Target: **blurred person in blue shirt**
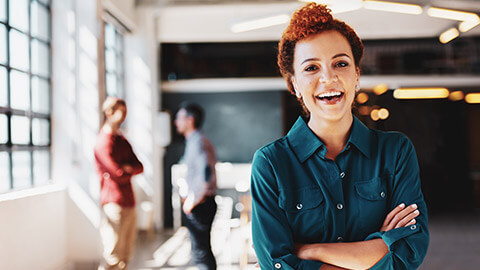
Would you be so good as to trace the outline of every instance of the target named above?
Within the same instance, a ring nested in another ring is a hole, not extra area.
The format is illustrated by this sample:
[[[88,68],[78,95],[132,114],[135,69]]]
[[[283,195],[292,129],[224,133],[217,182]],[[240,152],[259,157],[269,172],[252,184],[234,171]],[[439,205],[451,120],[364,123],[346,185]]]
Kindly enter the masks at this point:
[[[261,269],[417,269],[426,255],[429,239],[426,205],[422,194],[417,157],[411,141],[403,134],[396,132],[385,132],[369,129],[352,114],[352,107],[356,94],[359,90],[360,63],[363,53],[362,42],[351,27],[333,17],[326,6],[310,3],[295,12],[279,43],[278,54],[278,64],[290,91],[297,96],[307,115],[298,119],[286,136],[259,149],[254,156],[251,179],[252,207],[252,233],[254,247]]]
[[[186,145],[183,160],[187,167],[186,181],[188,186],[188,192],[182,199],[183,204],[182,208],[186,224],[190,234],[191,244],[192,249],[191,252],[193,261],[200,270],[211,270],[216,269],[216,261],[211,248],[211,240],[210,233],[213,221],[217,208],[214,198],[217,188],[215,166],[216,160],[214,148],[210,142],[200,130],[204,117],[204,111],[199,105],[191,103],[182,103],[176,115],[175,124],[177,132],[184,136],[186,141]]]

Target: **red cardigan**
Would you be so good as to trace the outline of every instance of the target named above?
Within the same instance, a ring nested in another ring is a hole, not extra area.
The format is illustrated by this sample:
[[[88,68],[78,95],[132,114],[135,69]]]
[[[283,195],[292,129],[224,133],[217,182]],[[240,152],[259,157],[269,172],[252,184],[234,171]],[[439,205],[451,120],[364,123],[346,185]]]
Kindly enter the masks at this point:
[[[102,205],[113,202],[123,207],[134,207],[135,201],[131,181],[132,176],[143,172],[143,166],[134,153],[132,147],[123,135],[107,133],[101,130],[97,137],[96,144],[94,149],[95,161],[99,177],[101,182],[100,199]],[[132,173],[127,173],[122,167],[129,164],[133,169]]]

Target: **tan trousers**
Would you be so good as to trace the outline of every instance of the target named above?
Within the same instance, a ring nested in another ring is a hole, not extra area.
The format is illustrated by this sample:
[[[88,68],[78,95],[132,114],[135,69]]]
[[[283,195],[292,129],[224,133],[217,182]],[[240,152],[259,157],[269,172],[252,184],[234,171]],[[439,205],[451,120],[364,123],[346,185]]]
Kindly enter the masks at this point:
[[[132,255],[134,248],[137,235],[136,226],[136,216],[135,207],[124,208],[114,203],[107,203],[103,207],[104,216],[100,230],[101,235],[104,248],[104,254],[103,252],[105,267],[107,269],[127,269],[128,262]]]

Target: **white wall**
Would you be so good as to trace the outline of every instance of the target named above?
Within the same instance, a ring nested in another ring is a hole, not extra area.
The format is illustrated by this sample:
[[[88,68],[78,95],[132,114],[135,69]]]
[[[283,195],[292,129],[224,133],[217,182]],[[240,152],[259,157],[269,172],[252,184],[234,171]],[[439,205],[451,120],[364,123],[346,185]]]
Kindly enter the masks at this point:
[[[141,207],[142,202],[149,202],[153,207],[155,227],[160,229],[163,225],[163,196],[162,165],[163,149],[157,145],[155,140],[158,136],[157,113],[159,106],[159,95],[157,83],[158,64],[157,49],[157,42],[155,38],[155,20],[156,12],[150,8],[141,8],[136,11],[136,26],[130,34],[125,35],[125,73],[126,99],[128,107],[127,124],[127,136],[130,140],[136,153],[144,166],[144,173],[135,178],[135,191],[140,228],[145,229],[149,226],[145,223],[146,214]]]
[[[33,190],[25,190],[2,195],[0,197],[0,215],[1,219],[0,232],[0,259],[1,269],[17,270],[38,269],[36,270],[64,269],[67,251],[66,246],[66,222],[65,218],[66,204],[66,194],[63,187],[55,186],[49,186],[35,190],[35,195],[31,194]]]

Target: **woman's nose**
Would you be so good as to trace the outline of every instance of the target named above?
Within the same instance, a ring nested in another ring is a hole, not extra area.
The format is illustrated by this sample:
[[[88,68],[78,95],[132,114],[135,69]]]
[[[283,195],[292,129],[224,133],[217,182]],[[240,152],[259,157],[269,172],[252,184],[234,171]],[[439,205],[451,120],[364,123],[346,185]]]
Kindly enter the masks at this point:
[[[319,81],[322,83],[326,83],[326,84],[339,81],[337,76],[334,72],[329,69],[324,69],[320,75]]]

